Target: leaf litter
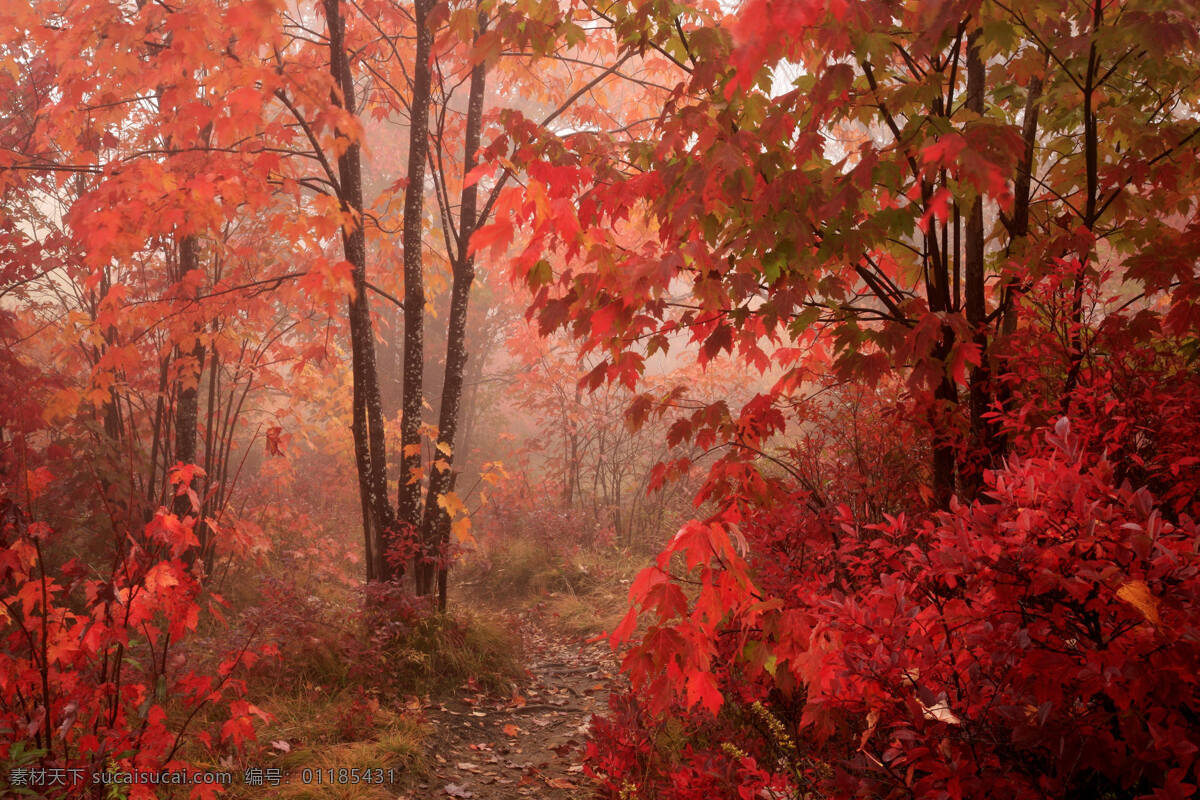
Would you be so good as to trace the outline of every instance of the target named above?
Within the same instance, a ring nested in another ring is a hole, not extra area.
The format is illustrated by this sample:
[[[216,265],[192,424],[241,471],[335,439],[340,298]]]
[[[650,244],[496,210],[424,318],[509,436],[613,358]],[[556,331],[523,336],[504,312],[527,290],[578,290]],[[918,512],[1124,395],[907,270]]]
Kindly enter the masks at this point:
[[[433,730],[427,742],[435,768],[428,781],[415,787],[413,797],[449,797],[464,800],[514,800],[531,797],[547,800],[571,800],[593,796],[593,790],[580,762],[593,715],[606,712],[608,692],[619,670],[608,645],[563,635],[545,626],[535,612],[524,612],[519,615],[527,679],[522,687],[514,687],[510,697],[486,696],[469,682],[454,695],[425,704],[424,715]]]

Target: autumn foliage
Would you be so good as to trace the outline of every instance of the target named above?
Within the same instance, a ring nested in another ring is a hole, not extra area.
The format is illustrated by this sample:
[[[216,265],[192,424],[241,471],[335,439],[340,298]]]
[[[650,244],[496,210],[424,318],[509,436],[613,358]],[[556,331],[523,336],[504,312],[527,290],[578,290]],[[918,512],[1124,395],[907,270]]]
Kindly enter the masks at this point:
[[[815,791],[823,796],[972,797],[997,793],[1013,797],[1190,796],[1196,753],[1191,734],[1200,693],[1194,669],[1200,584],[1192,518],[1170,522],[1149,490],[1114,484],[1113,463],[1085,448],[1064,417],[1033,455],[1016,458],[1003,470],[988,474],[984,499],[925,517],[889,516],[878,524],[857,523],[846,506],[818,514],[805,509],[803,495],[756,513],[737,527],[711,525],[684,534],[677,546],[694,569],[675,568],[701,582],[693,605],[668,577],[669,558],[644,576],[632,594],[650,618],[649,631],[627,658],[636,694],[615,702],[616,722],[601,723],[589,761],[616,794],[628,774],[647,775],[644,788],[670,796],[751,796],[761,788]],[[675,737],[687,746],[675,751],[653,713],[666,707],[686,721]],[[741,553],[730,541],[736,529],[748,548]],[[721,565],[697,557],[708,550]]]
[[[183,655],[186,640],[195,633],[203,603],[219,614],[220,596],[203,597],[186,557],[197,548],[193,516],[182,520],[162,508],[141,530],[122,531],[128,542],[115,541],[107,571],[102,573],[73,558],[61,564],[47,561],[59,537],[53,527],[34,513],[55,480],[44,466],[25,475],[25,506],[6,499],[3,505],[2,595],[4,648],[0,663],[5,678],[0,696],[1,723],[13,739],[6,745],[8,769],[27,772],[24,780],[6,776],[17,793],[36,796],[49,792],[79,791],[82,785],[104,786],[92,776],[141,770],[197,772],[180,748],[190,739],[213,751],[226,745],[238,748],[255,737],[253,720],[267,715],[244,698],[244,683],[233,674],[239,666],[250,665],[271,648],[247,641],[226,653],[213,653],[203,668]],[[191,470],[182,467],[173,474],[180,493],[188,493]],[[192,796],[208,796],[220,789],[197,780]],[[153,785],[134,786],[132,797],[156,797]],[[31,778],[29,770],[36,765],[41,778]]]
[[[597,365],[580,384],[622,383],[641,392],[628,411],[631,424],[666,424],[671,444],[697,444],[695,456],[676,452],[656,470],[660,482],[705,465],[697,518],[684,526],[630,589],[631,611],[612,633],[634,687],[597,726],[588,762],[610,797],[1188,797],[1197,791],[1196,594],[1196,235],[1200,193],[1195,15],[1169,3],[955,3],[745,3],[731,16],[713,8],[642,5],[622,19],[628,48],[672,58],[682,75],[650,138],[622,145],[598,135],[532,137],[524,152],[536,185],[514,212],[533,232],[512,263],[535,297],[529,313],[545,331],[568,330]],[[685,406],[686,388],[649,387],[650,365],[664,353],[705,366],[727,355],[744,367],[749,397]]]
[[[350,683],[404,675],[397,658],[441,670],[428,651],[468,635],[443,619],[455,555],[508,537],[525,543],[524,565],[588,548],[660,553],[629,587],[630,610],[609,635],[631,682],[594,726],[585,766],[605,798],[1186,798],[1200,794],[1200,530],[1200,8],[1194,0],[776,0],[439,2],[223,0],[135,3],[26,0],[0,9],[0,762],[91,773],[199,767],[243,750],[269,715],[254,704],[242,669],[281,645],[296,683],[328,646]],[[360,685],[340,724],[349,735],[367,736],[380,699]],[[226,607],[226,580],[244,597]]]

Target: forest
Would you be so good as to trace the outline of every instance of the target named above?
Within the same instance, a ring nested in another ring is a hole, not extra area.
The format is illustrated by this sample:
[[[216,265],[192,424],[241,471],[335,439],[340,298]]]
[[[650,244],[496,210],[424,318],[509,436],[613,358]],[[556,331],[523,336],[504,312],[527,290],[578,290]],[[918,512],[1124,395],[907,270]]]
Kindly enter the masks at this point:
[[[1184,800],[1200,790],[1200,0],[2,0],[0,16],[0,797],[97,799],[564,800]]]

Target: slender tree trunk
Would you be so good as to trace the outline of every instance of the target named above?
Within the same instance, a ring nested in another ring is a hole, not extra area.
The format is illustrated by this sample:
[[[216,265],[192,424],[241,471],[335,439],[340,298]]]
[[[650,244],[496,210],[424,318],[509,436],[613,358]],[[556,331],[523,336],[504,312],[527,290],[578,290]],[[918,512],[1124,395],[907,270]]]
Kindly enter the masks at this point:
[[[566,427],[568,431],[568,451],[563,488],[563,502],[568,509],[573,503],[575,494],[575,485],[577,481],[578,467],[578,436],[572,425],[568,420]]]
[[[1083,115],[1086,191],[1082,226],[1092,232],[1098,216],[1099,187],[1098,120],[1095,106],[1100,67],[1100,59],[1095,39],[1103,23],[1103,2],[1095,0],[1093,7],[1093,27],[1086,74],[1084,79],[1082,111]],[[1069,365],[1060,403],[1060,410],[1063,415],[1069,413],[1071,398],[1078,384],[1085,354],[1083,340],[1083,305],[1085,285],[1093,255],[1089,252],[1080,260],[1075,272],[1068,325]]]
[[[935,401],[929,411],[929,421],[932,434],[932,485],[935,503],[940,507],[947,508],[955,488],[956,446],[958,438],[953,430],[954,410],[958,403],[958,391],[954,381],[945,369],[955,341],[955,330],[944,322],[941,326],[941,338],[931,355],[934,360],[943,365],[943,373],[934,390]],[[935,313],[953,312],[950,281],[950,260],[939,244],[936,228],[931,228],[925,239],[925,267],[927,271],[927,294],[930,310]],[[928,207],[933,194],[933,185],[925,181],[922,185],[923,204]]]
[[[965,231],[964,271],[966,319],[972,331],[973,342],[979,350],[980,365],[972,368],[969,377],[969,418],[971,441],[964,470],[963,491],[967,499],[974,499],[982,485],[982,469],[991,465],[995,450],[992,426],[984,417],[990,406],[990,385],[985,289],[985,253],[983,203],[983,195],[977,195],[967,216]],[[982,115],[984,108],[985,68],[979,49],[980,30],[970,33],[967,42],[967,76],[966,109]]]
[[[109,389],[107,398],[104,402],[101,415],[105,439],[104,448],[114,456],[124,448],[125,431],[120,408],[121,399],[120,381],[116,379]],[[96,319],[102,299],[107,296],[112,287],[110,271],[106,269],[101,272],[98,290],[92,297],[89,306],[92,322]],[[116,346],[118,338],[115,326],[110,325],[104,330],[102,338],[103,344],[95,348],[94,363],[99,363],[105,353]],[[106,495],[110,495],[112,483],[109,479],[101,477],[100,482]],[[121,504],[117,497],[113,496],[110,501],[115,507]],[[132,482],[135,478],[130,474],[129,478]],[[133,509],[126,509],[127,513],[131,513]]]
[[[175,461],[186,465],[197,464],[199,383],[205,367],[206,350],[201,336],[202,328],[197,328],[195,341],[189,356],[195,375],[182,375],[178,378],[175,411]],[[179,240],[178,279],[182,280],[191,272],[199,268],[199,243],[196,235],[185,235]],[[193,513],[192,502],[185,492],[174,497],[171,511],[181,518]],[[198,523],[196,533],[198,538],[203,534]]]
[[[1041,78],[1033,77],[1029,82],[1022,129],[1023,151],[1014,183],[1014,196],[1012,217],[1008,226],[1009,240],[1005,255],[1011,256],[1014,250],[1022,245],[1028,234],[1030,210],[1031,191],[1036,139],[1043,84]],[[1001,336],[1011,335],[1016,329],[1016,318],[1014,304],[1015,295],[1019,288],[1019,281],[1011,276],[1006,282],[1001,302],[1000,329]]]
[[[477,182],[464,187],[461,194],[459,234],[455,257],[452,262],[452,284],[445,368],[438,426],[439,451],[431,471],[422,530],[422,540],[428,549],[439,556],[437,586],[439,610],[445,611],[447,574],[445,555],[449,539],[451,521],[448,514],[437,503],[438,497],[451,490],[454,484],[454,445],[460,416],[464,372],[467,360],[466,329],[471,288],[475,275],[474,258],[469,251],[470,238],[477,228],[478,190]],[[486,70],[484,63],[477,63],[472,70],[469,92],[464,151],[464,175],[474,169],[481,136]],[[477,37],[483,31],[486,20],[480,15]]]
[[[1013,214],[1008,224],[1008,242],[1005,253],[1006,259],[1023,250],[1028,235],[1032,178],[1042,87],[1042,79],[1035,77],[1029,82],[1022,129],[1023,151],[1014,183]],[[995,338],[1000,344],[991,348],[992,362],[992,373],[997,379],[992,393],[999,408],[1007,409],[1011,401],[1011,388],[1005,379],[1009,371],[1009,356],[1005,342],[1016,330],[1017,317],[1015,300],[1021,289],[1018,277],[1011,274],[1005,281],[1002,291]],[[995,451],[998,459],[1002,459],[1008,451],[1009,441],[1003,434],[997,434]]]
[[[225,485],[225,477],[215,458],[219,448],[214,439],[216,432],[220,401],[218,393],[221,374],[219,352],[215,345],[208,359],[208,379],[204,430],[205,434],[203,466],[206,478],[206,487],[213,487],[219,492]],[[198,536],[200,541],[199,556],[208,563],[212,556],[215,544],[209,528],[205,525],[202,538]],[[211,515],[211,492],[206,491],[201,499],[200,518],[204,519]],[[215,335],[217,331],[217,324],[213,323],[211,333]]]
[[[158,389],[156,399],[149,467],[149,474],[146,485],[146,501],[144,522],[150,522],[151,507],[155,504],[155,500],[161,489],[157,481],[160,448],[165,449],[166,433],[164,429],[164,420],[166,411],[165,402],[168,386],[168,370],[170,361],[169,357],[163,357],[160,361]]]
[[[420,433],[422,415],[424,354],[423,327],[424,304],[422,244],[423,206],[432,74],[430,62],[433,36],[427,20],[433,5],[432,0],[415,0],[416,54],[413,70],[413,91],[410,106],[410,119],[407,185],[405,191],[402,237],[404,274],[404,343],[400,470],[398,479],[397,516],[403,535],[421,536],[421,484],[418,478],[422,464]],[[427,560],[428,553],[419,553],[416,560],[415,571],[418,594],[428,595],[433,589],[434,565]],[[398,577],[390,569],[384,577]]]
[[[349,144],[338,158],[338,167],[342,207],[352,218],[351,227],[343,227],[343,246],[346,259],[351,264],[354,295],[349,302],[348,313],[351,335],[353,375],[353,433],[364,525],[364,540],[368,580],[401,577],[403,565],[396,570],[385,570],[384,543],[393,527],[393,516],[386,488],[386,448],[372,326],[366,280],[366,250],[363,209],[361,145],[355,140]],[[340,93],[342,107],[350,114],[356,113],[355,91],[344,41],[344,21],[341,15],[339,0],[326,0],[325,7],[330,36],[330,72]]]

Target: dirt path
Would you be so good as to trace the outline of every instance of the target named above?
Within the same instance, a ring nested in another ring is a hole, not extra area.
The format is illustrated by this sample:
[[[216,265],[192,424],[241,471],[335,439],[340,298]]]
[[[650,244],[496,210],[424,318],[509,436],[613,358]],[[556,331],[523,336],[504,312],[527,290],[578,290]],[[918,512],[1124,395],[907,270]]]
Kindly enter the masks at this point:
[[[509,699],[490,698],[466,688],[456,695],[426,709],[425,714],[434,729],[428,741],[433,772],[430,780],[417,786],[412,798],[475,798],[479,800],[508,800],[530,797],[548,800],[562,800],[592,797],[590,782],[582,772],[580,758],[592,715],[606,711],[608,694],[618,666],[607,646],[570,638],[548,631],[535,615],[521,615],[521,624],[528,681]]]

